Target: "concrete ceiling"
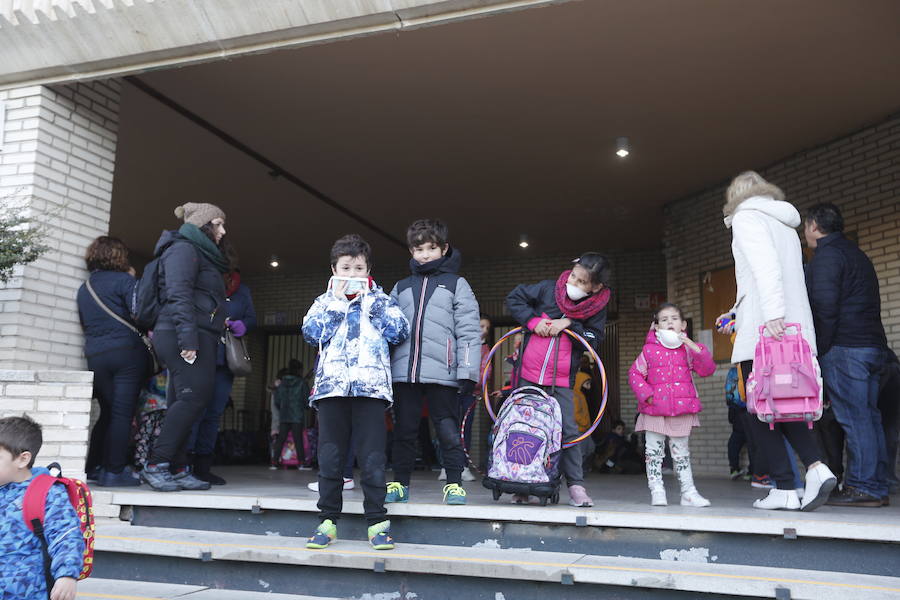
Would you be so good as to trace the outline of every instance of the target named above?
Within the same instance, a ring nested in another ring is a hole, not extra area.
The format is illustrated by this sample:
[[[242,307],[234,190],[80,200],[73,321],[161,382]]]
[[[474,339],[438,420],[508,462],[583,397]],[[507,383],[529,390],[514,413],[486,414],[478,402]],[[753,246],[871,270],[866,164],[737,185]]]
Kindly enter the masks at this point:
[[[318,188],[354,212],[401,239],[411,219],[437,215],[450,223],[452,239],[470,256],[523,253],[516,245],[521,232],[530,236],[529,253],[660,246],[662,204],[720,182],[745,168],[760,167],[878,120],[900,109],[900,1],[812,0],[739,2],[648,0],[626,2],[588,0],[389,35],[383,35],[144,74],[142,80]],[[245,272],[262,271],[270,254],[278,254],[287,272],[325,263],[332,239],[351,230],[364,234],[382,258],[399,258],[403,250],[325,205],[132,86],[124,84],[111,228],[139,253],[148,254],[161,229],[176,226],[171,208],[186,201],[207,201],[222,205]],[[629,136],[633,154],[623,161],[614,155],[616,136]]]

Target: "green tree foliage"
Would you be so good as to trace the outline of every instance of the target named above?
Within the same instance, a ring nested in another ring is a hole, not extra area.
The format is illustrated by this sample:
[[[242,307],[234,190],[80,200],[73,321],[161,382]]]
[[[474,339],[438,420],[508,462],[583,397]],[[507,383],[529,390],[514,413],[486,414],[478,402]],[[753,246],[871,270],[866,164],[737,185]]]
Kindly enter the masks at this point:
[[[0,213],[0,283],[6,283],[12,276],[14,266],[20,264],[26,264],[34,261],[49,248],[43,243],[45,231],[25,216],[21,211],[8,211],[4,214]]]

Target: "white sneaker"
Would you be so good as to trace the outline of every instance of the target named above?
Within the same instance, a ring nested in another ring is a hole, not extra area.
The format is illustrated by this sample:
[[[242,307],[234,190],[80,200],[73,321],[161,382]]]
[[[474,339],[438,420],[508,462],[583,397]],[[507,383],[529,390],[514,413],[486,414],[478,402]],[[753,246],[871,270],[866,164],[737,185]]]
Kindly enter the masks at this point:
[[[768,510],[800,510],[800,500],[795,490],[787,490],[771,489],[768,495],[764,498],[754,501],[753,506],[756,508]]]
[[[664,488],[660,487],[658,488],[651,488],[651,506],[667,506],[667,501],[666,492]]]
[[[344,478],[343,490],[352,490],[356,487],[354,481],[351,477],[350,479]],[[315,492],[319,493],[319,486],[318,481],[307,484],[308,489]]]
[[[446,471],[443,467],[438,476],[437,480],[440,481],[445,481],[447,480]]]
[[[698,507],[707,507],[711,505],[710,501],[699,494],[696,489],[692,489],[681,495],[681,500],[680,504],[683,506]]]
[[[462,472],[461,477],[463,481],[470,482],[476,480],[476,476],[471,473],[470,469],[467,466]]]
[[[810,511],[814,510],[826,502],[831,492],[835,487],[837,483],[836,477],[825,464],[821,463],[818,465],[808,470],[805,479],[805,489],[802,497],[801,510],[806,511]]]

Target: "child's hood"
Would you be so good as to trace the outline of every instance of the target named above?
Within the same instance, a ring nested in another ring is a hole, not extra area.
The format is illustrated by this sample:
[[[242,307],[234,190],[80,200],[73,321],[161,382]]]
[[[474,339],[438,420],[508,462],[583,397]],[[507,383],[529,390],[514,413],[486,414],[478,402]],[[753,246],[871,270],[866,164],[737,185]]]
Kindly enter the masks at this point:
[[[459,272],[462,262],[461,253],[457,248],[450,246],[446,254],[440,258],[420,265],[415,259],[410,259],[410,268],[413,275],[426,275],[430,276],[442,273],[450,273],[455,274]]]

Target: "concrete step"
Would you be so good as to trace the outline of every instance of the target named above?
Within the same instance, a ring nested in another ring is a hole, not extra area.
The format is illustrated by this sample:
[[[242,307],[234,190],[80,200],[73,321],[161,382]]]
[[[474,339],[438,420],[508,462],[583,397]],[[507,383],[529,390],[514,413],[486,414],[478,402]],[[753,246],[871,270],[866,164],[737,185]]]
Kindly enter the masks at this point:
[[[283,594],[237,590],[214,589],[204,586],[94,578],[94,576],[78,583],[78,600],[244,600],[339,600],[335,598],[328,598],[303,595]]]
[[[483,582],[503,580],[520,584],[569,584],[575,587],[556,590],[568,598],[596,597],[598,586],[612,586],[658,597],[692,597],[688,595],[659,595],[654,592],[826,600],[900,598],[900,578],[773,567],[762,568],[718,563],[694,563],[569,553],[399,543],[395,551],[374,551],[367,542],[341,539],[326,551],[307,551],[304,538],[133,526],[105,521],[98,523],[96,544],[98,568],[105,562],[114,563],[117,557],[134,557],[131,567],[124,561],[119,572],[152,571],[150,556],[166,560],[159,565],[178,565],[177,578],[185,579],[193,566],[198,574],[216,567],[234,572],[245,569],[248,576],[256,577],[266,567],[304,567],[306,576],[317,570],[334,585],[331,594],[344,595],[337,582],[354,572],[398,573],[431,577],[449,576],[461,586],[441,598],[477,597],[458,594],[467,577]],[[414,585],[423,585],[423,579],[409,578]],[[299,581],[297,572],[290,581]]]

